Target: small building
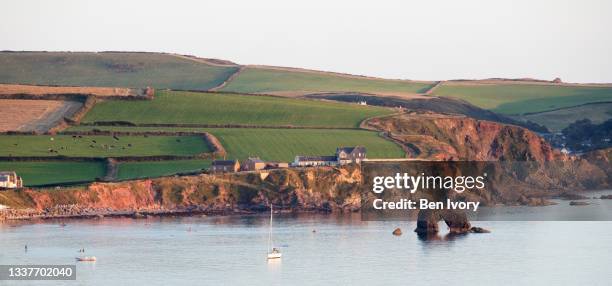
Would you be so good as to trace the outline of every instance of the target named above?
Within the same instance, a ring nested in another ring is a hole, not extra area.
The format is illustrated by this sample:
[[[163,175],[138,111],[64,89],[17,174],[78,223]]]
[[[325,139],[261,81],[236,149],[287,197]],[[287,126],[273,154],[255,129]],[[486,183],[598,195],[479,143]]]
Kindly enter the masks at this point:
[[[362,146],[356,146],[354,147],[339,147],[336,151],[336,155],[338,163],[342,165],[345,164],[355,163],[359,164],[366,158],[367,154],[366,148]]]
[[[23,187],[23,183],[22,178],[17,175],[16,172],[12,171],[0,171],[0,188],[19,188]]]
[[[299,167],[318,166],[333,166],[338,164],[338,162],[336,156],[296,156],[294,161],[292,165],[295,166]]]
[[[242,169],[245,171],[253,171],[262,170],[266,167],[266,163],[258,157],[251,157],[244,161],[242,165]]]
[[[215,160],[212,162],[211,169],[210,167],[211,172],[236,172],[240,170],[240,164],[238,160]]]

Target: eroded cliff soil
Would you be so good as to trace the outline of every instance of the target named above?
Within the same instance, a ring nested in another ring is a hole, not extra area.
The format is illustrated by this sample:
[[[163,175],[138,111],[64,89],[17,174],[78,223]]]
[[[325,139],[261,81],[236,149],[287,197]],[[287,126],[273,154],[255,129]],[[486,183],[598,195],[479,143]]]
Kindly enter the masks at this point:
[[[216,214],[236,213],[266,210],[270,202],[284,209],[299,211],[347,211],[360,209],[359,189],[362,185],[362,174],[359,166],[345,166],[341,168],[328,167],[296,169],[282,169],[259,173],[241,173],[218,175],[203,174],[195,176],[169,177],[113,183],[94,183],[86,187],[39,190],[11,190],[0,193],[0,203],[12,207],[13,211],[4,212],[4,217],[21,218],[35,217],[88,216],[127,214],[183,213],[181,212]]]
[[[424,114],[406,114],[389,117],[375,118],[367,122],[370,128],[383,131],[391,138],[406,145],[412,152],[411,157],[434,160],[454,160],[495,161],[499,160],[514,161],[540,161],[563,160],[568,159],[557,152],[543,139],[533,132],[518,126],[501,124],[489,121],[476,120],[468,117],[426,113]]]

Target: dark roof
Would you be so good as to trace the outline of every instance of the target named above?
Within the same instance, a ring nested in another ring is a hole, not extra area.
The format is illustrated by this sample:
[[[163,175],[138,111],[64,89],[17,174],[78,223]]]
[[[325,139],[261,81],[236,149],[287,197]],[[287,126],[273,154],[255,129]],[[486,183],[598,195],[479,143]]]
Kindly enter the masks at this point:
[[[235,165],[237,161],[235,160],[214,160],[212,163],[213,166],[231,166]]]
[[[306,161],[337,161],[337,157],[335,156],[297,156],[297,161],[303,162]]]
[[[356,151],[359,153],[366,153],[366,148],[362,146],[354,146],[352,147],[338,147],[336,151],[337,153],[341,153],[339,152],[343,151],[346,153],[354,153],[352,152]]]

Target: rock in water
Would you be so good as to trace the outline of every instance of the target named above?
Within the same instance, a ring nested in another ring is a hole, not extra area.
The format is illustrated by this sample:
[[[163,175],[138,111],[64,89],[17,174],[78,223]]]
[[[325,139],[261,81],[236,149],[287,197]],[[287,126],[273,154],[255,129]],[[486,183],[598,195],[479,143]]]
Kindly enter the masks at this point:
[[[402,232],[400,228],[396,228],[393,232],[392,234],[397,236],[401,236],[402,234]]]
[[[438,221],[442,219],[437,211],[427,210],[420,210],[418,216],[416,229],[413,230],[419,234],[434,234],[438,232]]]
[[[572,201],[568,204],[571,206],[585,206],[590,204],[591,203],[585,202],[576,201]]]
[[[480,227],[472,227],[470,230],[471,233],[489,233],[492,232],[488,230]]]
[[[442,211],[442,218],[445,222],[449,228],[450,233],[456,234],[460,234],[469,232],[471,228],[471,225],[468,218],[467,219],[467,215],[464,211],[452,210],[449,209]]]
[[[452,234],[460,234],[469,232],[471,228],[471,225],[465,212],[456,210],[425,210],[420,210],[418,215],[416,232],[420,234],[434,234],[438,232],[438,222],[443,219]]]

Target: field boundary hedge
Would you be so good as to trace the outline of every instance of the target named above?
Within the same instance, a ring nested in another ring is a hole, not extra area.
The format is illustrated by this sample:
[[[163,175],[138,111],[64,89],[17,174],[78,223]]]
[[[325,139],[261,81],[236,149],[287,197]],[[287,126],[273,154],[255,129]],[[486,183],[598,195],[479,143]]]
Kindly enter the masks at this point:
[[[214,153],[199,153],[201,154],[187,156],[167,155],[143,156],[128,156],[106,157],[87,157],[79,156],[71,157],[62,155],[56,156],[24,156],[18,157],[4,156],[0,156],[0,161],[9,162],[104,162],[108,159],[112,159],[118,162],[136,162],[169,161],[183,160],[206,159],[212,159],[216,157]]]
[[[535,112],[525,113],[521,114],[521,116],[531,115],[535,115],[540,114],[551,112],[563,110],[575,108],[584,106],[593,105],[604,104],[608,104],[612,103],[612,101],[603,101],[599,102],[590,102],[572,106],[564,107],[557,108],[544,111]]]
[[[259,125],[237,124],[200,124],[164,123],[150,123],[138,124],[127,121],[95,121],[97,122],[84,123],[80,123],[79,126],[112,126],[135,127],[148,127],[179,128],[250,128],[254,129],[258,128],[265,129],[331,129],[354,130],[362,130],[358,127],[344,127],[322,126],[305,126],[283,125]]]

